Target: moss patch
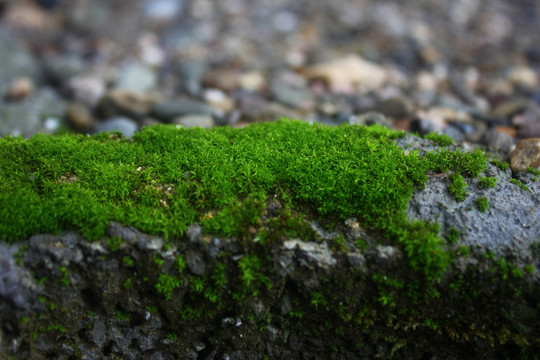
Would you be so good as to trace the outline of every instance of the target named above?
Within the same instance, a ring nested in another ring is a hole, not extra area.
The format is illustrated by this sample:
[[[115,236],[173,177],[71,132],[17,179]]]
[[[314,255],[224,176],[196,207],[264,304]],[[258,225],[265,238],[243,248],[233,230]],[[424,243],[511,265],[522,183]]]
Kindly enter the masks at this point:
[[[439,227],[419,221],[408,222],[405,210],[415,188],[423,188],[428,172],[455,172],[453,185],[464,176],[477,176],[486,168],[486,157],[481,151],[470,152],[443,150],[420,157],[416,152],[406,153],[390,140],[406,134],[377,126],[365,127],[344,125],[337,127],[311,125],[297,121],[283,120],[279,122],[255,124],[246,128],[187,129],[176,126],[154,126],[144,128],[129,141],[117,133],[105,133],[94,136],[72,135],[51,136],[38,135],[30,139],[7,137],[0,140],[0,237],[12,242],[37,233],[57,232],[70,228],[76,228],[91,240],[103,237],[110,220],[135,227],[147,233],[160,235],[169,241],[180,240],[189,223],[200,222],[206,232],[253,239],[275,236],[277,231],[261,227],[261,218],[269,201],[278,196],[285,207],[274,219],[278,226],[283,220],[288,234],[305,230],[289,216],[295,208],[307,209],[327,218],[344,219],[355,216],[365,226],[384,231],[388,239],[402,248],[412,269],[421,273],[429,281],[438,279],[449,264],[450,258],[439,235]],[[175,287],[175,283],[163,277],[159,289],[166,297]],[[242,269],[245,282],[262,282],[249,278],[250,270],[258,264],[252,261]]]

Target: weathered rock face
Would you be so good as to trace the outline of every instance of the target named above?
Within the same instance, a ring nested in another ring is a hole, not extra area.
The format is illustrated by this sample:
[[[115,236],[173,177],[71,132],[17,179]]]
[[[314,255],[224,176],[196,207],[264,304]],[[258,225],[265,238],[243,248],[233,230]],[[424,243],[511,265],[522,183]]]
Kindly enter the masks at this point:
[[[12,359],[368,359],[377,358],[496,359],[508,357],[534,359],[540,348],[540,246],[539,183],[529,171],[512,178],[510,172],[488,164],[480,178],[465,178],[466,195],[455,190],[459,179],[453,172],[429,173],[425,186],[414,191],[407,210],[408,226],[387,231],[366,226],[359,217],[343,219],[317,215],[316,211],[300,201],[292,208],[282,193],[267,197],[258,220],[247,224],[247,231],[228,236],[216,234],[207,223],[192,222],[181,237],[173,239],[146,234],[130,226],[110,221],[103,236],[91,242],[75,230],[52,234],[36,234],[21,242],[0,244],[0,352]],[[395,141],[410,155],[414,149],[429,157],[426,151],[441,151],[432,142],[407,135]],[[74,173],[54,181],[60,187],[78,186],[81,176]],[[153,184],[158,194],[170,194],[169,186]],[[156,206],[172,207],[172,197],[164,197]],[[200,221],[220,216],[206,212]],[[463,201],[456,201],[457,194],[463,195]],[[438,271],[445,266],[436,276],[428,271]]]

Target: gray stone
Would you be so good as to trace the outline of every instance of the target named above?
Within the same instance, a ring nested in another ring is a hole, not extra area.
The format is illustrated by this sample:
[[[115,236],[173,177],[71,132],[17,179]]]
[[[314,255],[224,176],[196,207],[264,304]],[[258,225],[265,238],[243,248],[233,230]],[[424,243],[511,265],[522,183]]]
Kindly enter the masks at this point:
[[[451,137],[454,141],[459,142],[460,142],[464,141],[465,137],[464,133],[458,128],[452,125],[448,125],[443,129],[442,133]]]
[[[458,203],[448,191],[449,179],[444,177],[429,177],[425,189],[414,193],[409,205],[408,214],[410,219],[416,218],[426,221],[440,223],[442,231],[446,233],[450,224],[461,233],[460,244],[475,247],[486,248],[500,256],[507,254],[512,254],[522,259],[530,257],[529,246],[540,237],[540,217],[537,210],[540,205],[540,198],[524,190],[509,182],[510,178],[509,174],[501,171],[488,163],[488,169],[493,173],[497,174],[497,186],[493,189],[481,189],[477,184],[477,180],[465,178],[468,188],[468,194],[464,201]],[[481,212],[476,209],[475,200],[481,196],[486,196],[490,202],[487,212]],[[533,194],[540,194],[540,186],[538,182],[529,185]]]
[[[307,109],[312,108],[314,104],[313,100],[309,91],[301,89],[297,89],[284,85],[276,84],[271,87],[271,93],[274,99],[284,105],[294,108]]]
[[[153,106],[151,110],[151,115],[162,121],[171,123],[170,122],[177,118],[186,115],[194,114],[203,115],[212,115],[212,108],[208,105],[199,101],[184,99],[180,99],[180,100],[158,103]]]
[[[9,134],[15,136],[21,135],[24,137],[29,137],[39,133],[46,133],[50,134],[55,132],[58,126],[50,126],[52,121],[58,124],[64,115],[65,109],[65,102],[51,89],[45,88],[41,88],[33,94],[18,102],[1,104],[0,109],[0,136],[2,137]]]
[[[157,76],[155,72],[149,68],[137,62],[133,62],[121,69],[116,85],[116,88],[128,91],[142,93],[146,92],[156,87],[157,83]]]
[[[337,262],[328,248],[328,244],[326,243],[320,244],[312,242],[306,242],[296,239],[284,241],[283,248],[287,250],[297,250],[301,251],[298,257],[301,264],[305,266],[316,265],[314,266],[324,268],[334,266]]]
[[[513,137],[505,133],[497,131],[495,129],[491,129],[483,134],[482,140],[483,144],[495,150],[499,150],[505,153],[509,152],[514,144]]]
[[[408,98],[404,96],[396,96],[381,101],[376,104],[372,110],[372,111],[377,112],[389,117],[397,119],[403,118],[407,118],[413,114],[415,108],[413,102]]]
[[[377,124],[391,129],[391,124],[389,120],[382,114],[375,112],[367,112],[359,115],[355,117],[351,117],[349,120],[349,125],[368,125],[366,126]]]
[[[3,95],[7,90],[11,82],[16,79],[23,77],[29,78],[35,81],[38,79],[39,70],[35,59],[22,42],[18,40],[7,31],[1,30],[0,33],[0,64],[3,64],[0,68],[0,94]]]
[[[61,85],[66,84],[69,79],[81,73],[84,68],[84,63],[80,57],[73,55],[48,55],[43,60],[43,70],[47,79],[55,85]]]
[[[119,131],[123,136],[127,138],[131,138],[138,130],[138,124],[133,120],[129,118],[125,117],[115,117],[109,119],[104,122],[97,125],[95,131],[97,133],[102,132]]]
[[[198,253],[193,253],[186,257],[186,262],[190,271],[194,274],[198,276],[202,276],[205,272],[206,266],[205,262]]]
[[[190,225],[189,224],[186,234],[187,237],[191,242],[198,243],[202,242],[202,228],[198,223],[194,223]]]

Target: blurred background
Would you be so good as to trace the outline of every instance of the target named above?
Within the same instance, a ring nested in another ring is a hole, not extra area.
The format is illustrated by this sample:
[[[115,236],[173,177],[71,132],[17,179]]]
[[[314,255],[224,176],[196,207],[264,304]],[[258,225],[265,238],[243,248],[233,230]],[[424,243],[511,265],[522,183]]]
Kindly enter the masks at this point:
[[[240,126],[259,121],[272,121],[284,116],[328,124],[355,123],[380,123],[387,126],[422,133],[437,131],[455,139],[490,146],[508,153],[519,139],[540,136],[540,89],[538,83],[540,59],[540,1],[532,0],[393,0],[129,0],[0,0],[0,137],[8,134],[30,136],[38,132],[52,133],[66,131],[89,133],[118,130],[129,136],[146,124],[163,123],[208,127],[227,125]]]

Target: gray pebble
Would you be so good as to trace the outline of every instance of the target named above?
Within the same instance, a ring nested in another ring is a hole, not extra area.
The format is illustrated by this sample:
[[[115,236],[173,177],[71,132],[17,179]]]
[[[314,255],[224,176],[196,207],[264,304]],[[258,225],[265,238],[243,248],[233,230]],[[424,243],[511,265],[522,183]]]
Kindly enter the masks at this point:
[[[172,121],[176,118],[186,115],[192,114],[207,115],[207,116],[212,115],[212,108],[208,105],[202,102],[186,99],[182,99],[174,101],[162,102],[154,105],[151,110],[151,115],[162,121],[170,123]]]
[[[133,120],[126,117],[115,117],[107,120],[96,127],[96,133],[102,132],[117,131],[121,132],[123,136],[127,138],[131,138],[138,129],[137,123]]]

